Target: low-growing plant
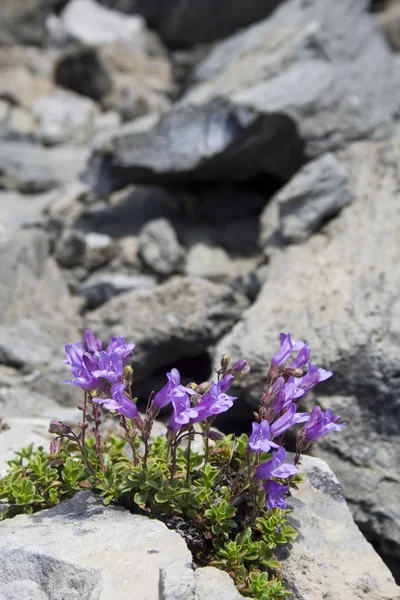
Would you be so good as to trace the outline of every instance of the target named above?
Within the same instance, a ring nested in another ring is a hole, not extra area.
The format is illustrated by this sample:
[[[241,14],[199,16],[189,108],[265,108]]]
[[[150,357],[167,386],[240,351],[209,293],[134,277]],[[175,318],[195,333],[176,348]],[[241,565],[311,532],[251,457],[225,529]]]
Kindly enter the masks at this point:
[[[170,527],[174,527],[185,537],[197,564],[215,566],[229,573],[242,595],[262,600],[283,598],[289,596],[282,583],[282,567],[274,553],[277,546],[291,543],[298,536],[287,520],[286,496],[303,480],[297,465],[303,451],[313,442],[332,430],[340,430],[339,416],[315,406],[310,414],[297,411],[298,400],[332,373],[309,363],[310,349],[304,342],[292,342],[290,334],[281,334],[281,346],[271,363],[250,436],[223,435],[213,427],[216,416],[228,410],[237,399],[227,393],[232,384],[248,374],[250,368],[243,359],[231,366],[229,357],[223,355],[216,380],[182,386],[177,368],[167,374],[168,383],[149,401],[144,417],[140,414],[132,395],[133,370],[129,364],[135,346],[113,336],[106,351],[90,331],[85,331],[83,342],[66,346],[67,362],[72,367],[73,379],[67,382],[84,390],[81,420],[75,429],[59,421],[51,421],[49,431],[55,435],[48,453],[41,447],[35,450],[32,445],[15,453],[15,458],[8,462],[9,471],[0,481],[0,500],[4,505],[0,518],[8,518],[20,513],[30,513],[53,506],[84,489],[91,489],[102,497],[105,504],[116,503],[130,510],[161,519]],[[121,433],[103,441],[100,434],[101,406],[120,418]],[[170,404],[173,410],[164,437],[151,437],[153,425],[161,409]],[[302,427],[297,437],[295,459],[289,462],[284,445],[286,430],[301,423]],[[202,451],[193,450],[195,437],[202,439]]]

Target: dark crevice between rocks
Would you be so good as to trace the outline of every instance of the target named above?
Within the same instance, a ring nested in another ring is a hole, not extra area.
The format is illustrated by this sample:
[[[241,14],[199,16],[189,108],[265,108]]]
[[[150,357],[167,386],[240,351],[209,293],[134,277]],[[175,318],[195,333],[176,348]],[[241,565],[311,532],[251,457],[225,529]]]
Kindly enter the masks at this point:
[[[209,376],[212,371],[212,360],[210,354],[205,352],[195,357],[186,357],[176,360],[172,364],[166,365],[157,369],[147,378],[137,383],[134,382],[134,393],[138,398],[138,406],[140,411],[145,411],[149,399],[152,393],[157,393],[167,382],[166,373],[171,371],[172,368],[177,368],[181,375],[181,384],[186,385],[192,382],[200,383],[208,380]],[[167,406],[166,408],[161,410],[160,417],[168,417],[171,413],[171,407]]]

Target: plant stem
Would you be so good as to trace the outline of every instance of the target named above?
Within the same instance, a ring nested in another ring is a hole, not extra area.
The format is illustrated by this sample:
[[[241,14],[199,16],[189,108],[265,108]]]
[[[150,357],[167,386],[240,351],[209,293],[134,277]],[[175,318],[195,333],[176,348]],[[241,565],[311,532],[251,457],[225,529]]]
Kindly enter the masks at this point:
[[[83,409],[82,422],[84,426],[82,429],[82,437],[81,437],[83,449],[85,446],[85,438],[86,424],[86,420],[87,406],[88,400],[87,396],[88,396],[86,389],[84,392],[84,402]]]
[[[131,433],[128,428],[126,418],[123,416],[121,416],[121,423],[124,430],[126,434],[126,440],[130,446],[130,447],[132,451],[132,457],[134,466],[137,466],[138,463],[136,447],[135,446],[134,441],[132,438]]]
[[[192,438],[190,434],[188,438],[187,452],[187,456],[186,475],[186,485],[189,486],[190,478],[191,455],[191,444]]]
[[[95,443],[98,456],[101,468],[104,473],[106,469],[104,462],[101,446],[101,438],[99,430],[100,420],[100,414],[99,407],[97,403],[93,403],[93,407],[94,425],[93,431],[95,435]]]

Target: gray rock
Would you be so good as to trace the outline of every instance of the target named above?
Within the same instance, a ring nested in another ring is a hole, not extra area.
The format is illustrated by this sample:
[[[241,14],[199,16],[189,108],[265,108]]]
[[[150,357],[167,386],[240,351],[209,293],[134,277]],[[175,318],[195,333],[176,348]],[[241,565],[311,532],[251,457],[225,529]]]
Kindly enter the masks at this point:
[[[43,194],[28,195],[10,191],[0,190],[0,223],[6,229],[14,229],[39,223],[43,221],[43,214],[52,198],[52,192],[47,192]]]
[[[367,13],[364,2],[345,0],[333,4],[328,0],[291,0],[282,4],[271,17],[219,43],[196,69],[192,86],[172,111],[160,118],[147,119],[125,127],[110,136],[97,142],[87,175],[96,188],[104,190],[120,187],[129,182],[180,181],[185,180],[242,181],[261,174],[267,174],[288,180],[306,160],[361,138],[380,138],[390,136],[392,120],[397,108],[397,83],[394,60],[371,14]]]
[[[141,14],[149,21],[151,25],[156,27],[167,43],[174,47],[179,46],[190,46],[200,42],[211,42],[222,38],[233,32],[267,16],[277,7],[282,0],[248,0],[245,5],[239,0],[233,0],[227,4],[224,0],[173,0],[167,3],[162,0],[102,0],[102,3],[114,8],[135,14]]]
[[[61,23],[65,31],[71,38],[80,42],[86,45],[93,46],[110,43],[120,43],[129,47],[142,49],[145,45],[146,41],[145,32],[145,22],[140,16],[124,16],[115,11],[109,10],[101,6],[93,0],[71,0],[63,10],[60,16]]]
[[[23,231],[14,230],[0,236],[0,252],[2,259],[0,266],[0,325],[12,325],[22,319],[30,319],[36,322],[42,331],[52,337],[55,348],[65,344],[66,340],[77,335],[76,328],[78,320],[75,314],[75,309],[59,269],[53,259],[48,256],[49,250],[48,238],[45,234],[37,230],[29,230]]]
[[[176,277],[152,289],[133,291],[112,299],[100,308],[87,315],[87,325],[106,341],[111,335],[124,335],[125,339],[134,341],[136,345],[134,355],[135,379],[142,379],[159,367],[170,364],[182,357],[196,357],[203,353],[223,335],[237,321],[247,301],[241,296],[236,295],[228,286],[215,284],[201,279]]]
[[[80,172],[83,171],[88,152],[88,150],[82,147],[65,146],[54,149],[46,149],[36,145],[25,142],[14,142],[8,141],[2,143],[0,147],[0,189],[17,190],[23,193],[37,193],[44,192],[68,182],[78,179]]]
[[[279,250],[272,256],[268,266],[268,278],[256,301],[228,336],[221,340],[216,351],[216,360],[222,351],[234,357],[244,357],[251,366],[252,377],[247,380],[246,396],[249,402],[256,405],[264,388],[269,362],[277,349],[279,331],[291,331],[295,339],[306,339],[313,349],[312,362],[333,370],[335,376],[321,386],[328,405],[333,395],[343,398],[340,408],[342,418],[350,423],[344,437],[327,440],[327,455],[343,485],[357,524],[388,553],[400,555],[400,504],[397,500],[400,476],[399,465],[395,457],[400,451],[398,364],[398,348],[400,341],[400,276],[398,256],[398,232],[400,228],[398,189],[400,145],[399,140],[387,142],[367,142],[354,144],[339,155],[339,160],[347,166],[351,188],[355,196],[354,202],[343,210],[339,217],[328,224],[322,234],[315,234],[305,243]]]
[[[288,505],[294,510],[288,518],[300,535],[292,544],[286,557],[282,562],[284,583],[291,593],[293,600],[307,600],[321,598],[328,600],[369,598],[367,600],[398,600],[400,596],[400,588],[396,586],[389,570],[363,536],[354,522],[342,494],[341,485],[326,463],[319,459],[307,457],[303,457],[300,471],[307,474],[306,480],[293,493]]]
[[[272,198],[262,214],[260,236],[262,245],[267,246],[272,243],[278,238],[285,242],[294,243],[304,241],[331,217],[337,215],[341,209],[353,200],[353,194],[350,188],[345,167],[330,153],[326,153],[305,166]]]
[[[44,2],[41,0],[26,0],[22,3],[11,0],[2,0],[2,9],[0,15],[0,45],[26,44],[29,45],[42,45],[45,40],[45,21],[47,14],[51,11],[52,1]]]
[[[66,229],[62,233],[56,244],[55,253],[55,258],[60,265],[67,268],[71,268],[82,264],[83,262],[86,249],[86,242],[84,234],[78,230],[70,229]]]
[[[42,331],[36,322],[28,319],[22,319],[14,324],[7,326],[0,326],[0,363],[19,368],[28,371],[37,366],[49,363],[52,357],[54,350],[52,339]]]
[[[155,273],[162,276],[167,276],[178,271],[184,257],[184,252],[178,241],[175,230],[171,224],[167,219],[161,218],[149,222],[143,227],[139,235],[139,253],[145,264]]]
[[[98,272],[92,275],[81,284],[79,291],[81,295],[85,298],[87,303],[91,308],[95,308],[106,302],[115,296],[132,290],[149,289],[156,285],[156,280],[154,277],[145,275],[127,275],[122,273]]]
[[[41,96],[33,106],[32,111],[34,116],[38,122],[38,127],[34,135],[36,139],[45,145],[52,145],[69,142],[84,143],[90,139],[94,130],[94,120],[98,110],[94,102],[88,98],[84,98],[68,91],[61,91],[61,90],[51,95],[45,96]]]
[[[50,600],[62,597],[69,600],[91,599],[106,600],[187,600],[206,600],[204,575],[193,575],[191,554],[179,534],[170,530],[159,521],[132,514],[122,508],[104,507],[101,500],[90,493],[83,492],[56,507],[31,516],[18,516],[0,523],[2,563],[0,578],[0,595],[7,600],[15,600],[15,594],[25,589],[36,594],[35,600],[44,596]],[[208,567],[207,572],[210,576],[216,598],[238,598],[231,579],[213,576],[214,569]],[[179,585],[179,589],[169,587],[174,580]]]
[[[231,579],[227,573],[211,567],[197,568],[195,572],[196,592],[196,596],[201,600],[240,600],[242,596],[232,584]]]
[[[117,252],[117,247],[112,238],[109,235],[93,232],[85,234],[85,253],[83,261],[84,266],[90,271],[97,269],[109,263],[115,256]]]
[[[206,241],[196,243],[189,249],[186,260],[185,268],[185,272],[188,276],[201,277],[220,283],[226,283],[231,277],[232,264],[229,256],[224,249]]]

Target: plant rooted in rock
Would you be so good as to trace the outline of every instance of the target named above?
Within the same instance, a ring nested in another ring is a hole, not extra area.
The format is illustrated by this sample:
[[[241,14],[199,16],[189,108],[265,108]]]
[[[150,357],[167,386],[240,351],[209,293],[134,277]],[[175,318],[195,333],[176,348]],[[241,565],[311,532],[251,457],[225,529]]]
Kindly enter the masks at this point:
[[[51,421],[50,432],[55,434],[48,453],[41,448],[35,451],[32,446],[15,453],[8,474],[0,480],[0,497],[8,506],[2,514],[2,519],[22,512],[29,513],[52,506],[88,487],[100,495],[106,504],[117,503],[131,510],[160,519],[183,534],[198,564],[210,564],[228,572],[243,595],[264,600],[285,597],[280,564],[274,554],[276,547],[293,541],[297,534],[287,521],[286,497],[301,481],[298,465],[301,453],[314,441],[332,430],[340,430],[344,424],[328,410],[325,414],[316,406],[310,414],[297,411],[298,400],[317,384],[333,374],[309,363],[310,349],[305,343],[292,341],[290,334],[281,334],[281,347],[273,358],[250,437],[225,435],[212,428],[216,417],[230,408],[237,398],[228,393],[232,384],[247,374],[250,369],[243,359],[231,367],[229,357],[223,355],[216,381],[182,385],[177,368],[167,374],[167,383],[149,402],[145,415],[140,415],[132,395],[133,371],[129,364],[135,344],[125,344],[123,337],[112,339],[106,350],[90,331],[86,331],[83,342],[66,346],[67,363],[71,365],[74,378],[66,382],[84,389],[84,403],[79,407],[83,417],[76,430],[60,421]],[[119,416],[122,433],[118,436],[112,434],[105,443],[100,436],[101,406]],[[151,437],[153,424],[161,409],[170,404],[173,408],[165,437]],[[284,443],[286,430],[298,424],[303,424],[297,439],[295,462],[288,462]],[[193,451],[195,437],[203,439],[203,451]],[[90,425],[93,436],[87,436]]]

